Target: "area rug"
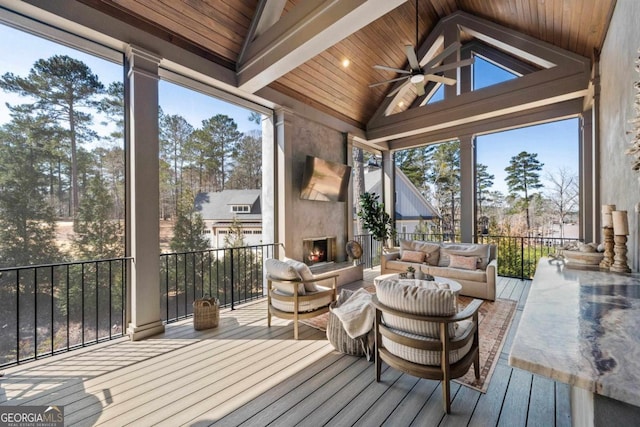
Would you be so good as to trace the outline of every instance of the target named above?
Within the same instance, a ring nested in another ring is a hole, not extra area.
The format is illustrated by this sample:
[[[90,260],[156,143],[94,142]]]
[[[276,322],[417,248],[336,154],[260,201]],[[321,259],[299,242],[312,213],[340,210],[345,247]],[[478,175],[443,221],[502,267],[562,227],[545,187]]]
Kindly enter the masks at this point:
[[[492,375],[496,366],[517,307],[517,301],[505,299],[498,299],[494,302],[484,301],[479,310],[480,361],[480,379],[476,381],[472,366],[463,377],[453,380],[459,383],[479,391],[485,393]],[[328,313],[313,318],[301,320],[301,322],[314,328],[325,331],[328,319]],[[471,297],[459,296],[459,301],[460,310],[472,301]],[[365,288],[371,292],[375,291],[374,286]]]

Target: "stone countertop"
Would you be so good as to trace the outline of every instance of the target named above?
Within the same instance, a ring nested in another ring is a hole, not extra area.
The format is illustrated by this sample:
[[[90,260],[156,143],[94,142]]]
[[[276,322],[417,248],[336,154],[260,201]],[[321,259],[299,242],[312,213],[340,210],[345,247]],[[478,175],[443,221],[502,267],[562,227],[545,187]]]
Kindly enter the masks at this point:
[[[628,275],[568,268],[561,263],[543,257],[539,262],[509,356],[509,365],[640,407],[640,276],[636,274]]]

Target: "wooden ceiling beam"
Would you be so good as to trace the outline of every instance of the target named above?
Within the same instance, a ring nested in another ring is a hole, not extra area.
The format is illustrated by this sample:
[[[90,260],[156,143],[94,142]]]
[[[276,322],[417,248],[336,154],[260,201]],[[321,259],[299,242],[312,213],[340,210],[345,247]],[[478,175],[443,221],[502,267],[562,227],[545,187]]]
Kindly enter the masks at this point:
[[[547,70],[538,72],[497,85],[460,95],[454,98],[424,107],[409,110],[382,118],[375,124],[367,127],[367,137],[370,143],[413,136],[449,127],[461,125],[569,100],[584,97],[587,93],[590,72],[581,71],[569,73],[558,67]]]
[[[301,2],[262,34],[249,43],[242,62],[238,64],[237,71],[238,88],[251,94],[255,92],[372,22],[404,3],[407,0],[353,0],[347,1],[326,0],[319,2]]]
[[[237,63],[242,63],[247,50],[251,42],[261,34],[277,22],[280,18],[287,2],[287,0],[260,0],[257,7],[242,48],[238,56]]]

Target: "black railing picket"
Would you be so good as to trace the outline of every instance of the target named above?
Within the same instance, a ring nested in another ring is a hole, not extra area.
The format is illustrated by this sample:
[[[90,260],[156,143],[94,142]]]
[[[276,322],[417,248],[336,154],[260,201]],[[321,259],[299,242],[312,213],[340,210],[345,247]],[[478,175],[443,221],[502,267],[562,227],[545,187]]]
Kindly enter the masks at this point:
[[[118,308],[121,312],[121,323],[124,323],[126,261],[131,258],[113,258],[115,259],[69,262],[41,265],[0,268],[0,280],[8,286],[15,285],[15,312],[7,315],[15,320],[15,340],[8,338],[0,348],[0,368],[35,360],[88,345],[122,336],[122,330],[115,334],[110,327],[114,302],[112,297],[113,281],[113,267],[119,265],[121,270],[121,304]],[[105,270],[109,271],[108,280],[102,284],[101,277]],[[86,283],[88,277],[95,277],[95,287]],[[105,331],[100,326],[108,321],[109,332]],[[72,338],[80,335],[80,341],[72,343]],[[109,298],[104,295],[105,289],[109,289]],[[107,268],[99,268],[105,262],[109,264]],[[108,315],[103,307],[109,304]],[[91,276],[91,268],[95,268],[95,274]],[[91,316],[91,310],[95,310],[95,316]],[[94,290],[96,298],[91,298]],[[104,289],[101,293],[101,282]],[[95,331],[91,331],[91,327],[95,327]],[[33,293],[33,298],[28,294]],[[60,342],[66,339],[66,343]]]

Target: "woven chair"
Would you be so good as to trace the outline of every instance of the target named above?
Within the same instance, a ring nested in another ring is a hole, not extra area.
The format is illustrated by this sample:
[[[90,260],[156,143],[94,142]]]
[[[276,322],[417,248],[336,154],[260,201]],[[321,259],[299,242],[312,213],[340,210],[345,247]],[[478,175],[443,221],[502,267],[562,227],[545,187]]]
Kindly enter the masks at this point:
[[[302,263],[289,260],[287,262],[268,258],[265,262],[265,269],[267,274],[268,292],[268,324],[270,328],[272,316],[285,319],[292,319],[294,324],[294,339],[298,340],[299,330],[298,320],[302,319],[311,318],[329,311],[329,305],[336,300],[337,274],[326,274],[315,276],[308,271],[308,267]]]
[[[479,379],[479,355],[478,310],[483,301],[475,299],[459,313],[445,316],[427,314],[434,306],[432,298],[426,305],[424,300],[416,301],[415,294],[426,294],[427,290],[414,291],[404,295],[418,303],[408,311],[392,308],[380,302],[379,295],[374,296],[372,302],[376,310],[375,323],[375,342],[376,346],[375,357],[376,381],[379,382],[381,377],[381,366],[383,361],[393,368],[417,377],[442,381],[443,405],[447,414],[451,409],[450,396],[450,380],[463,376],[473,363],[475,376]],[[446,291],[431,291],[447,298]],[[420,330],[423,335],[415,333]],[[399,288],[395,292],[403,292]],[[406,300],[399,304],[407,304]],[[380,293],[380,287],[376,290]]]

